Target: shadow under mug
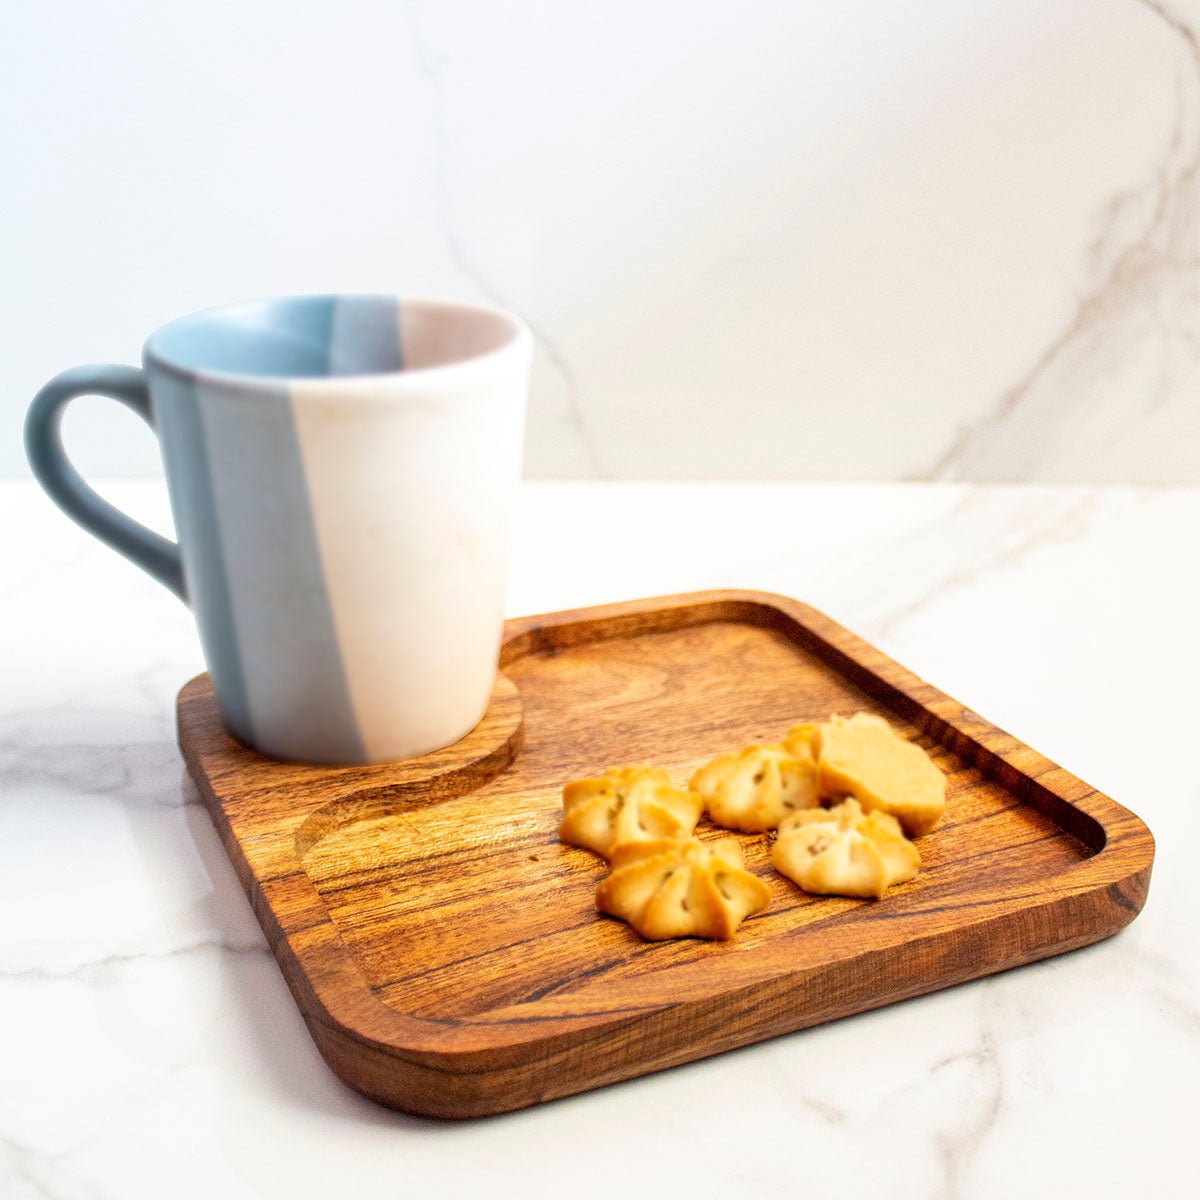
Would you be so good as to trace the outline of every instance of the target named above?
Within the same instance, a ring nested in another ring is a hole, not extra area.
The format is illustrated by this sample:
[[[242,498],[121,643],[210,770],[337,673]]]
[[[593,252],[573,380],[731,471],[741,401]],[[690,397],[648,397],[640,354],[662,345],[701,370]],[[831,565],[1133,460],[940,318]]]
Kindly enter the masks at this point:
[[[79,524],[150,573],[192,607],[223,719],[236,738],[264,753],[289,760],[350,764],[413,757],[456,741],[482,718],[493,687],[504,617],[505,573],[510,515],[519,476],[533,338],[518,317],[486,306],[384,296],[327,295],[284,298],[206,311],[166,324],[146,340],[142,368],[89,365],[61,373],[36,395],[25,422],[26,449],[34,474],[48,494]],[[66,404],[85,393],[115,398],[152,424],[160,443],[179,545],[139,525],[97,495],[68,463],[59,431]]]

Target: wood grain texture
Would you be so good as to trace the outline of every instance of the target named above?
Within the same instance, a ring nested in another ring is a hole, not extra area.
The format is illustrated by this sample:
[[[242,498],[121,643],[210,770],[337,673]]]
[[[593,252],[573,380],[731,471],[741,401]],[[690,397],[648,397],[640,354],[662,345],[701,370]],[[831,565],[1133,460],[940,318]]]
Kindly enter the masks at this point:
[[[509,621],[493,701],[482,723],[457,745],[413,761],[360,768],[312,767],[269,760],[241,746],[222,727],[207,676],[189,682],[178,697],[179,737],[184,756],[320,1051],[345,1082],[386,1104],[425,1115],[467,1117],[505,1111],[614,1082],[1067,951],[1111,935],[1133,919],[1145,902],[1154,842],[1142,821],[800,602],[762,593],[723,591],[646,600]],[[921,841],[922,873],[878,902],[807,896],[769,868],[766,836],[738,835],[749,867],[771,886],[769,910],[746,921],[732,943],[643,942],[624,924],[596,915],[592,894],[605,868],[596,856],[556,841],[562,782],[623,763],[654,762],[683,784],[694,768],[722,749],[776,737],[792,724],[861,709],[879,712],[928,749],[949,777],[947,819]]]

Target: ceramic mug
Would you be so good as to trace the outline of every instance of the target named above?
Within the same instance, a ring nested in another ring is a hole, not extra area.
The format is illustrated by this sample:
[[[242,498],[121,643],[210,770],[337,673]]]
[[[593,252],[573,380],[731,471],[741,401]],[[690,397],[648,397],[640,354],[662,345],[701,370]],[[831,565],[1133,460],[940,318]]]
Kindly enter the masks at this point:
[[[367,763],[414,756],[457,741],[481,719],[492,691],[502,630],[508,526],[520,468],[532,342],[527,326],[508,312],[477,305],[365,295],[291,297],[212,310],[175,320],[149,336],[140,368],[93,365],[63,372],[39,391],[27,415],[26,448],[34,473],[47,492],[73,519],[170,588],[194,609],[208,668],[226,727],[245,744],[278,758],[325,763]],[[160,440],[178,545],[140,526],[91,491],[65,457],[59,429],[65,405],[84,393],[115,398],[149,421]]]

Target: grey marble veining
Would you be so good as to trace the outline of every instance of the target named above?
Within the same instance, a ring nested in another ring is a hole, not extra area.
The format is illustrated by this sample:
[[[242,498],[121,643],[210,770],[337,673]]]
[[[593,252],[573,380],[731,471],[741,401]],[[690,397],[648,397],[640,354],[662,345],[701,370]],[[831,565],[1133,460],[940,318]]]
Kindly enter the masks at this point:
[[[433,179],[440,230],[448,257],[465,285],[495,305],[521,312],[534,337],[543,363],[548,365],[560,382],[557,397],[550,396],[544,373],[539,375],[539,384],[532,398],[535,440],[539,423],[545,422],[551,429],[565,424],[575,445],[567,449],[560,444],[557,451],[565,462],[582,460],[581,475],[594,478],[606,477],[597,446],[591,436],[576,374],[566,355],[541,320],[517,299],[507,294],[470,253],[459,226],[451,160],[455,145],[447,124],[443,66],[446,55],[431,46],[426,31],[422,0],[404,0],[403,9],[408,23],[410,49],[418,77],[424,81],[429,98],[429,119],[434,141]]]
[[[1200,254],[1200,50],[1191,15],[1178,6],[1138,0],[1160,32],[1172,43],[1171,64],[1176,86],[1176,112],[1158,160],[1138,183],[1114,193],[1102,205],[1084,258],[1080,294],[1066,321],[1018,380],[981,416],[960,429],[921,478],[979,480],[1122,478],[1139,482],[1194,481],[1200,471],[1200,428],[1187,418],[1196,409],[1194,388],[1200,380]],[[1137,452],[1141,461],[1122,470],[1122,460]]]

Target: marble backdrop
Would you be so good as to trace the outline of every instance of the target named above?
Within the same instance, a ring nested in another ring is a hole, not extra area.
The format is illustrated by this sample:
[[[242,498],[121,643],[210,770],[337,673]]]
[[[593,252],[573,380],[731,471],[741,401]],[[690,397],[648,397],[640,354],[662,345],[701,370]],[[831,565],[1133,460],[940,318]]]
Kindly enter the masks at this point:
[[[1195,0],[869,0],[850,6],[775,1],[425,1],[195,0],[169,5],[54,0],[10,13],[0,57],[0,266],[1,475],[24,473],[16,432],[27,397],[56,368],[84,360],[134,360],[143,335],[165,317],[225,300],[294,290],[373,289],[488,297],[523,312],[540,340],[526,465],[531,476],[1198,482],[1200,474],[1200,273],[1196,270],[1200,188],[1200,4]],[[109,476],[157,471],[154,441],[133,419],[96,402],[78,406],[67,432],[84,468]]]

